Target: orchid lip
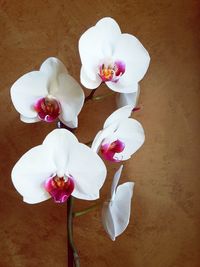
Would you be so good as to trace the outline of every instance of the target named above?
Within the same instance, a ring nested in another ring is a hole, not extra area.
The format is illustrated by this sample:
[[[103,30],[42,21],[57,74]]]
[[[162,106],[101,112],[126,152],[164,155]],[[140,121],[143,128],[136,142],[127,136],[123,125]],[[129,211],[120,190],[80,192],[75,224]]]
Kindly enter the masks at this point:
[[[124,159],[123,158],[120,154],[124,149],[126,144],[118,139],[117,140],[111,143],[104,143],[101,145],[101,149],[100,149],[102,154],[105,159],[114,162],[119,162]]]
[[[104,63],[100,65],[99,70],[99,75],[101,78],[103,82],[111,81],[113,82],[117,82],[124,73],[125,71],[125,63],[122,61],[116,61],[113,63]]]
[[[48,178],[45,182],[44,186],[47,192],[52,196],[53,200],[57,203],[65,203],[72,193],[74,189],[74,181],[72,176],[71,175],[67,176],[59,177],[56,175]]]
[[[49,96],[42,98],[41,98],[34,104],[34,108],[37,113],[38,113],[38,117],[42,120],[48,122],[52,122],[56,120],[60,114],[61,112],[61,106],[58,100],[55,98],[49,95]]]

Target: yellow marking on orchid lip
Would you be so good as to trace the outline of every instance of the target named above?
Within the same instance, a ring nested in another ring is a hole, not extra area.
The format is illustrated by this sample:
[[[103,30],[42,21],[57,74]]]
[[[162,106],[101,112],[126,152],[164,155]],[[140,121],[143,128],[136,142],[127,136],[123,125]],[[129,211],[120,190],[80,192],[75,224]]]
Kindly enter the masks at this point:
[[[100,70],[100,74],[103,78],[107,80],[112,79],[113,76],[115,72],[113,68],[111,66],[105,67],[105,65],[103,64]]]
[[[53,185],[54,183],[55,187],[60,188],[64,188],[65,184],[65,181],[63,177],[59,178],[61,177],[57,177],[53,178]]]

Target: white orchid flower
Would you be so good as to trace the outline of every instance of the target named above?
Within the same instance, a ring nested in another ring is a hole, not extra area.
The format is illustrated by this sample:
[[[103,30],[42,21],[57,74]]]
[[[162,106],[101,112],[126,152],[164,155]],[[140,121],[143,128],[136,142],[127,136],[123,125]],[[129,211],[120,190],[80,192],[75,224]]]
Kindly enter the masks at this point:
[[[56,129],[47,135],[42,145],[37,146],[31,149],[21,157],[12,170],[12,180],[16,189],[23,197],[24,202],[32,204],[44,201],[52,197],[55,202],[63,203],[71,195],[79,199],[92,200],[99,199],[99,191],[103,184],[106,176],[106,168],[100,157],[87,146],[78,142],[77,138],[69,131],[65,129]]]
[[[82,64],[81,72],[80,76],[82,85],[89,89],[96,89],[103,81],[111,90],[122,93],[132,93],[138,91],[138,83],[144,76],[148,68],[150,60],[149,54],[137,38],[130,34],[122,33],[116,21],[111,18],[107,17],[98,21],[96,25],[90,28],[85,32],[84,32],[79,41],[79,51]]]
[[[111,197],[110,201],[104,203],[102,211],[102,219],[104,228],[112,240],[115,241],[115,238],[121,234],[127,227],[129,223],[131,207],[131,199],[133,194],[134,182],[127,182],[117,187],[121,174],[123,166],[122,164],[121,166],[115,174],[112,185],[111,192]]]
[[[142,126],[136,119],[129,118],[131,114],[133,107],[132,105],[128,105],[119,109],[114,112],[107,118],[105,122],[102,130],[98,132],[92,144],[91,148],[96,152],[100,150],[102,154],[105,159],[111,161],[118,162],[129,159],[133,153],[134,153],[141,147],[144,142],[145,138],[144,131]]]
[[[51,122],[58,118],[67,126],[73,128],[77,127],[78,121],[77,117],[84,103],[84,94],[82,89],[78,83],[69,75],[67,70],[63,63],[58,58],[51,57],[46,59],[41,66],[39,71],[34,71],[27,73],[18,79],[11,87],[11,98],[16,110],[20,113],[20,117],[23,122],[31,123],[43,120],[47,122]]]

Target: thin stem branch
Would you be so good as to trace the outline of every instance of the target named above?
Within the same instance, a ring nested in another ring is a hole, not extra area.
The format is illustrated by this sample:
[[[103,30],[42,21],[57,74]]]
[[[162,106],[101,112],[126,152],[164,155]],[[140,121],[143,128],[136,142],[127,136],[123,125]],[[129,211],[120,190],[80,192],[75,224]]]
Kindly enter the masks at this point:
[[[97,203],[87,208],[80,211],[76,212],[73,213],[73,217],[77,217],[87,214],[89,212],[94,210],[101,205],[103,204],[100,202],[98,203]]]
[[[86,97],[84,102],[85,104],[88,100],[92,100],[93,96],[95,93],[97,89],[93,89],[95,90],[92,90],[90,94]]]
[[[111,92],[111,93],[104,94],[102,95],[96,96],[91,99],[94,101],[98,101],[106,98],[115,94],[115,92]]]
[[[68,240],[68,267],[74,267],[72,266],[79,267],[80,267],[80,265],[78,253],[74,243],[73,236],[73,199],[74,201],[73,196],[71,196],[68,198],[67,205],[67,222]]]
[[[97,89],[96,89],[92,90],[92,91],[85,99],[85,103],[90,100],[94,101],[98,101],[106,98],[115,94],[115,92],[113,92],[97,96],[94,96],[95,93]]]

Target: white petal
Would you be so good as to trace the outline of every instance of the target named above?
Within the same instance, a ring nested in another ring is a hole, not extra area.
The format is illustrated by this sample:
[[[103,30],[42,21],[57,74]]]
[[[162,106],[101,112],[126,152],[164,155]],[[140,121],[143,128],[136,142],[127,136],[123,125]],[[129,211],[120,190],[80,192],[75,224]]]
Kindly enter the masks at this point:
[[[140,92],[140,88],[138,84],[138,90],[136,92],[132,93],[121,93],[117,94],[116,98],[117,106],[118,108],[128,105],[133,105],[131,106],[136,107],[136,105],[137,105]]]
[[[12,85],[11,90],[11,98],[14,105],[16,109],[19,113],[25,117],[30,118],[34,118],[37,116],[37,112],[35,111],[33,107],[36,101],[41,98],[46,96],[48,92],[47,91],[47,84],[48,80],[45,74],[41,73],[37,71],[33,71],[26,74],[21,77]]]
[[[129,84],[127,84],[122,80],[123,76],[122,75],[118,82],[106,82],[106,85],[112,90],[116,92],[123,93],[132,93],[137,91],[138,87],[138,82],[133,81]]]
[[[84,103],[84,93],[82,89],[75,79],[73,79],[70,75],[60,74],[58,78],[58,89],[54,94],[54,95],[59,101],[61,105],[62,111],[61,115],[60,115],[63,120],[68,122],[73,121],[74,121],[77,116],[81,110]]]
[[[91,80],[87,75],[83,68],[84,67],[81,67],[80,80],[82,85],[88,89],[94,89],[98,87],[101,83],[102,81],[99,75],[97,73],[95,79],[96,80]]]
[[[60,74],[68,74],[68,72],[66,68],[62,62],[58,59],[54,57],[50,57],[44,61],[40,68],[40,71],[45,74],[48,78],[48,90],[49,94],[54,95],[54,94],[57,90],[58,86],[58,78]]]
[[[42,145],[35,147],[25,153],[15,165],[13,169],[11,174],[13,183],[16,189],[23,197],[25,202],[32,203],[37,203],[41,202],[50,198],[50,195],[45,191],[44,184],[45,180],[55,173],[56,168],[48,152]]]
[[[111,200],[112,202],[115,198],[115,191],[118,184],[119,180],[121,176],[122,168],[123,170],[123,166],[122,164],[115,174],[113,180],[111,188]]]
[[[48,75],[48,77],[50,77],[54,75],[56,76],[62,73],[67,74],[68,74],[67,68],[65,66],[60,60],[54,57],[49,57],[51,58],[47,58],[42,64],[40,68],[40,71]]]
[[[105,180],[107,171],[105,166],[103,162],[100,157],[87,146],[80,143],[73,146],[72,150],[70,151],[70,155],[68,167],[69,174],[70,174],[74,177],[75,187],[72,195],[77,198],[81,199],[90,200],[99,199],[99,191],[103,184]]]
[[[91,148],[94,152],[98,153],[101,143],[102,142],[104,138],[102,138],[102,130],[98,132],[94,139],[92,143]]]
[[[102,47],[102,39],[95,26],[90,28],[80,37],[79,44],[79,51],[82,64],[84,68],[86,74],[90,79],[95,81],[97,73],[99,72],[98,67],[102,58],[104,57]]]
[[[116,124],[112,124],[102,130],[98,132],[93,141],[91,148],[94,152],[98,153],[99,150],[102,142],[106,137],[112,135],[114,132],[116,128]]]
[[[20,120],[26,123],[34,123],[40,121],[39,117],[32,118],[28,118],[22,115],[20,115]]]
[[[102,220],[103,226],[105,230],[112,240],[115,241],[115,231],[114,224],[111,212],[110,211],[109,204],[110,204],[109,202],[105,202],[103,205],[102,212]]]
[[[131,200],[133,193],[134,183],[132,182],[128,182],[118,186],[115,197],[115,200],[109,203],[109,207],[108,208],[112,217],[114,227],[115,237],[119,236],[127,227],[129,223],[131,208]]]
[[[133,81],[138,82],[142,79],[146,72],[148,68],[150,61],[150,57],[147,51],[143,46],[138,39],[133,36],[129,34],[122,34],[118,40],[116,44],[115,50],[114,54],[115,58],[119,59],[125,62],[126,66],[126,68],[125,72],[120,79],[120,82],[125,85],[131,85]]]
[[[77,128],[78,126],[78,117],[73,117],[75,118],[71,121],[67,121],[63,120],[64,119],[60,116],[59,115],[59,120],[65,125],[70,128]]]
[[[104,128],[108,127],[109,126],[114,123],[122,121],[127,118],[130,117],[131,113],[132,113],[133,105],[128,105],[126,106],[125,106],[121,108],[120,108],[111,114],[106,120],[104,124]]]
[[[46,137],[43,143],[46,148],[47,146],[48,152],[51,156],[55,164],[56,168],[57,175],[62,178],[66,172],[69,161],[69,156],[71,147],[73,147],[78,141],[76,137],[69,131],[65,129],[56,129],[49,133]]]
[[[46,191],[44,194],[38,195],[34,195],[34,197],[28,197],[24,196],[23,199],[23,201],[29,204],[36,204],[47,200],[51,198],[51,194],[50,196]]]
[[[114,45],[116,41],[119,37],[121,33],[120,29],[117,23],[113,19],[109,18],[103,18],[94,26],[88,29],[81,37],[79,41],[79,51],[81,59],[82,64],[87,75],[91,80],[95,80],[98,72],[98,67],[102,59],[112,56]]]
[[[144,143],[145,137],[144,131],[142,125],[137,121],[133,119],[127,119],[123,121],[122,121],[119,126],[115,133],[116,138],[124,142],[125,143],[125,147],[123,151],[120,153],[117,154],[124,160],[126,160],[130,158],[132,154],[134,154],[142,145]],[[112,137],[113,136],[109,137],[112,138]]]
[[[121,31],[119,26],[115,20],[109,17],[104,17],[106,18],[103,18],[97,22],[96,27],[100,35],[102,40],[103,48],[106,43],[112,48],[112,50],[111,52],[113,53],[114,48],[118,39],[119,39],[121,35]],[[112,55],[105,50],[104,51],[104,56],[107,57],[111,56]]]

